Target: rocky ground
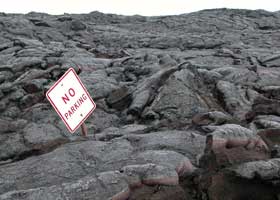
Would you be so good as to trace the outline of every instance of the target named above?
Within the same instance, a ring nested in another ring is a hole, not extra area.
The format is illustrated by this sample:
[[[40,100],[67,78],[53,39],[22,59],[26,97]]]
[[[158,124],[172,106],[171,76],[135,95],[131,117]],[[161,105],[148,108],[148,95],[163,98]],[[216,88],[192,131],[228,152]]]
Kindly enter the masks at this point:
[[[93,12],[88,14],[74,15],[67,14],[56,16],[41,13],[17,14],[0,13],[0,200],[48,200],[53,199],[78,200],[82,199],[101,200],[105,199],[122,200],[170,200],[280,200],[280,16],[279,12],[218,9],[174,16],[149,17],[137,16],[122,16]],[[45,93],[70,66],[76,69],[97,105],[96,109],[86,122],[89,132],[89,137],[81,137],[80,130],[75,134],[71,135],[45,97]]]

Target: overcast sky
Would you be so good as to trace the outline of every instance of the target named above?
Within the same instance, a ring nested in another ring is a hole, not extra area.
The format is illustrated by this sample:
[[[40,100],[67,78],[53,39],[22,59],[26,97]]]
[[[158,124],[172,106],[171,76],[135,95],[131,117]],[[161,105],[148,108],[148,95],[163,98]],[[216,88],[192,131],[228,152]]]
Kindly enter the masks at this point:
[[[111,13],[127,15],[132,15],[136,14],[149,16],[160,15],[169,15],[187,13],[204,9],[217,8],[231,8],[254,9],[264,9],[270,11],[275,11],[280,10],[280,0],[0,0],[0,12],[13,13],[27,13],[31,11],[44,12],[51,14],[76,13],[88,13],[92,11],[98,11],[106,13]]]

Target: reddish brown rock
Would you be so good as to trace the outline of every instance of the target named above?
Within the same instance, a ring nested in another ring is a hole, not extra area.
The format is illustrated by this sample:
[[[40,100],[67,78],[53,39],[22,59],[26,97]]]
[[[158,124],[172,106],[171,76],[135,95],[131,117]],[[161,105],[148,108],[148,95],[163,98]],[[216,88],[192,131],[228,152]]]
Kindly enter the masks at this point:
[[[214,130],[210,135],[209,133],[206,139],[206,144],[204,154],[201,159],[200,162],[201,167],[212,170],[214,169],[218,169],[223,167],[241,163],[251,161],[265,159],[270,157],[267,146],[262,139],[251,130],[238,125],[232,124],[226,124],[218,127],[214,126],[209,126],[209,128]]]
[[[215,173],[208,177],[204,179],[205,183],[204,187],[201,188],[201,193],[208,197],[209,200],[250,200],[248,199],[257,200],[276,200],[277,188],[274,188],[269,185],[257,180],[256,181],[252,181],[240,178],[222,171],[221,172]]]
[[[213,140],[213,136],[208,136],[206,144],[205,153],[202,157],[200,161],[201,167],[211,170],[222,168],[228,166],[245,162],[257,160],[261,160],[269,158],[270,156],[265,146],[262,146],[262,141],[250,139],[246,140],[238,139],[230,139],[228,140],[220,139]]]

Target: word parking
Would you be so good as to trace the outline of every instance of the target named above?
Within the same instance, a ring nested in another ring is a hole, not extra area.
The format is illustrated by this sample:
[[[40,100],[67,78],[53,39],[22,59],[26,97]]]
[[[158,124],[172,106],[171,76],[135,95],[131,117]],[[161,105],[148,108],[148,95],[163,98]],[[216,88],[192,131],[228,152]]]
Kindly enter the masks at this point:
[[[78,109],[84,102],[85,101],[87,100],[87,96],[84,94],[82,94],[82,95],[68,110],[64,115],[67,120],[69,116],[70,118]],[[66,105],[68,100],[69,101],[70,101],[66,93],[65,96],[62,97],[62,101],[63,100]],[[69,95],[73,97],[75,95],[74,89],[72,88],[70,88],[69,91]],[[70,91],[73,91],[73,96],[70,93]]]

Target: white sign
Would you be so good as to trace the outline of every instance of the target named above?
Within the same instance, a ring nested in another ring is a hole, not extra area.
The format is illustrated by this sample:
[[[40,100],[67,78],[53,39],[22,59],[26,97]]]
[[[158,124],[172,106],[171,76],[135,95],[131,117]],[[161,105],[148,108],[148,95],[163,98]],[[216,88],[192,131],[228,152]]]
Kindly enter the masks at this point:
[[[56,111],[64,122],[70,132],[74,133],[89,116],[93,111],[96,107],[96,106],[85,87],[78,76],[73,68],[70,68],[51,88],[47,91],[46,96]]]

